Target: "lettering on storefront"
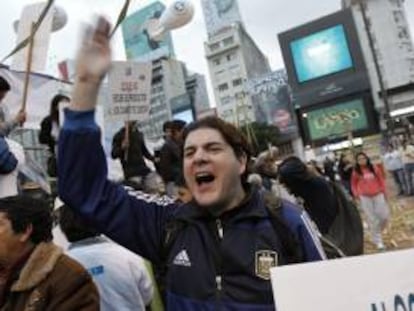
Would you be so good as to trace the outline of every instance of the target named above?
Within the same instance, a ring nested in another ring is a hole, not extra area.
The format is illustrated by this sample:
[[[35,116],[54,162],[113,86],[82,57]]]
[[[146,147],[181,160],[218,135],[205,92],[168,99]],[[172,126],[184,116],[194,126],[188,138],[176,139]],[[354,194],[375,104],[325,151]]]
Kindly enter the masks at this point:
[[[345,109],[345,110],[323,114],[317,117],[313,121],[314,125],[317,130],[326,130],[330,128],[335,127],[339,125],[345,125],[349,124],[354,120],[358,120],[361,116],[361,112],[356,109]]]

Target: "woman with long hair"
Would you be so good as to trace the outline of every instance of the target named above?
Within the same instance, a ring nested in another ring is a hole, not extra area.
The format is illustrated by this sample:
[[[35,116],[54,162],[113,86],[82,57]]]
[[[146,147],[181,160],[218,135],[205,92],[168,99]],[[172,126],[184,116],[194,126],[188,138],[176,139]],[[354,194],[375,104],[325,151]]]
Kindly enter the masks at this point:
[[[59,112],[59,105],[62,104],[69,103],[70,101],[69,97],[61,94],[56,94],[53,98],[50,104],[50,108],[49,115],[44,118],[41,122],[41,128],[39,134],[39,142],[48,146],[49,152],[49,156],[48,160],[47,167],[48,174],[52,177],[56,177],[57,174],[56,169],[56,150],[59,133],[60,129]]]
[[[338,171],[341,178],[342,185],[343,185],[346,190],[349,194],[350,195],[352,195],[351,190],[351,178],[353,170],[352,155],[348,153],[341,153],[340,158],[338,166]]]
[[[369,228],[371,233],[371,237],[373,242],[379,250],[384,250],[385,248],[382,237],[382,231],[386,226],[390,216],[390,212],[388,204],[386,200],[385,180],[382,172],[372,164],[369,157],[364,152],[359,152],[356,156],[356,164],[352,174],[351,181],[352,191],[357,201],[360,201],[360,206],[366,216]]]

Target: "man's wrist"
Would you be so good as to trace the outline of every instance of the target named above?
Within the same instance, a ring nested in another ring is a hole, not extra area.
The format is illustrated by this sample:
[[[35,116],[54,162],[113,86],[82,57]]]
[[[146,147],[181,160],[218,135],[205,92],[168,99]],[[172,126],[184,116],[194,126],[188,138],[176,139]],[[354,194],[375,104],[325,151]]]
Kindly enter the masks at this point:
[[[94,109],[96,106],[97,98],[100,84],[94,81],[77,81],[75,84],[71,104],[71,109],[78,111],[86,111]]]

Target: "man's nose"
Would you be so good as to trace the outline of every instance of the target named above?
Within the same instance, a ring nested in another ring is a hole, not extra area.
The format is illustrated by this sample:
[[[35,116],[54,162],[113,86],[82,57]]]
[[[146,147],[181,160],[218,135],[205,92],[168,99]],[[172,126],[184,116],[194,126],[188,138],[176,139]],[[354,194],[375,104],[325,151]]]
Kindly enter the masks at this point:
[[[206,151],[203,148],[198,148],[194,154],[193,160],[197,163],[199,162],[203,162],[207,161],[208,156]]]

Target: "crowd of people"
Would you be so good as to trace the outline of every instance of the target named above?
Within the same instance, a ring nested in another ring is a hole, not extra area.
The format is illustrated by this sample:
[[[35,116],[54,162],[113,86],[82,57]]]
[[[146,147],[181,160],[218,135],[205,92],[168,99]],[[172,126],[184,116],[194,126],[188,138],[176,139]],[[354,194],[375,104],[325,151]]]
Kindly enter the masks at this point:
[[[189,124],[179,120],[168,121],[163,125],[165,143],[157,152],[151,153],[135,121],[128,122],[113,137],[111,156],[121,162],[124,174],[124,183],[109,180],[105,154],[100,139],[100,129],[93,119],[100,85],[110,66],[109,24],[101,17],[92,32],[83,42],[77,61],[77,74],[72,99],[59,95],[52,100],[49,116],[42,121],[39,140],[50,148],[49,174],[58,178],[58,194],[63,201],[53,213],[46,202],[13,192],[0,198],[0,310],[149,310],[157,287],[167,310],[274,310],[270,271],[272,267],[363,254],[362,223],[357,204],[365,216],[372,241],[380,251],[386,249],[381,235],[391,217],[384,173],[378,166],[372,164],[368,154],[341,155],[338,163],[327,159],[322,167],[315,162],[306,163],[296,156],[282,157],[275,146],[253,158],[252,148],[238,128],[216,117],[207,117]],[[385,168],[392,174],[401,195],[413,195],[414,147],[406,142],[401,150],[391,147],[384,155]],[[24,113],[20,111],[11,124],[0,119],[0,174],[9,174],[16,169],[19,161],[5,138],[8,130],[25,119]],[[65,252],[54,243],[52,233],[53,223],[59,225],[70,244]],[[63,101],[66,106],[64,124],[60,123],[57,108]],[[88,61],[90,54],[99,59],[99,67],[90,68]],[[154,277],[150,274],[144,259],[151,263]],[[0,90],[7,89],[0,78]]]

